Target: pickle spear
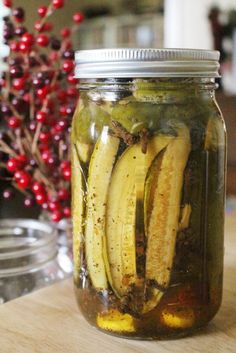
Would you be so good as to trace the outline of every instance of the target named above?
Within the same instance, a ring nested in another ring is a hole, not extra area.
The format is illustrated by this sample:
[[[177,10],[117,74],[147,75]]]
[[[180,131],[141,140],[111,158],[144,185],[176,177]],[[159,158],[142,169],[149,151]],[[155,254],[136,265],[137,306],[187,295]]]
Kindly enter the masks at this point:
[[[225,129],[221,127],[223,126],[222,118],[217,115],[216,116],[212,116],[208,121],[207,127],[206,129],[205,144],[204,148],[208,151],[208,150],[217,151],[219,147],[220,147],[224,146],[225,138]]]
[[[146,154],[142,152],[141,144],[139,143],[126,149],[116,164],[111,179],[107,202],[106,227],[106,231],[107,251],[109,264],[106,262],[107,268],[108,278],[110,278],[110,284],[117,296],[121,297],[127,294],[132,286],[138,283],[136,264],[136,241],[135,237],[136,229],[136,207],[137,199],[143,200],[145,180],[148,170],[151,164],[159,152],[167,146],[173,138],[172,136],[159,135],[152,138],[148,143]]]
[[[91,155],[93,151],[93,147],[95,142],[100,135],[104,126],[109,126],[110,120],[110,115],[104,110],[99,106],[93,102],[87,102],[87,106],[79,105],[79,106],[74,115],[73,120],[72,139],[77,145],[77,150],[79,155],[80,161],[84,163],[88,163],[90,159]]]
[[[72,191],[73,189],[72,198],[72,211],[73,217],[72,215],[73,225],[73,247],[74,269],[74,275],[76,279],[79,275],[80,265],[80,260],[81,256],[80,255],[81,251],[80,251],[82,243],[83,225],[84,201],[84,197],[83,182],[81,168],[80,163],[75,145],[72,145],[71,153],[72,161]]]
[[[106,255],[105,247],[104,243],[106,202],[110,178],[117,153],[119,146],[119,139],[108,134],[108,127],[103,129],[101,136],[98,140],[94,148],[89,167],[87,193],[87,207],[86,218],[85,237],[86,257],[89,275],[95,289],[102,290],[107,288],[107,278],[105,269]]]
[[[143,314],[155,308],[169,284],[170,277],[175,251],[176,235],[177,235],[180,212],[180,207],[184,173],[191,147],[190,142],[190,135],[187,128],[184,126],[177,129],[179,135],[172,141],[171,141],[164,151],[160,161],[155,160],[152,166],[145,186],[149,189],[148,178],[152,178],[152,194],[147,190],[144,191],[150,193],[149,197],[145,197],[145,201],[149,204],[145,209],[149,208],[150,202],[152,206],[149,220],[146,228],[147,232],[146,270],[145,278],[146,282],[146,294],[147,300],[143,308]],[[155,178],[153,178],[151,173],[155,173]]]

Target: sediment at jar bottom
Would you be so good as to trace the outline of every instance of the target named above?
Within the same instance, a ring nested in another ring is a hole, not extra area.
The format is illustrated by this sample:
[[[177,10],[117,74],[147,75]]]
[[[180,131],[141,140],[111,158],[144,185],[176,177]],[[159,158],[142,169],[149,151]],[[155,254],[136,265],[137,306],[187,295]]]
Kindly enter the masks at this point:
[[[110,295],[110,300],[107,299],[107,294],[103,296],[94,291],[93,288],[86,288],[82,289],[75,285],[76,297],[80,308],[87,321],[92,325],[98,328],[104,332],[119,336],[130,338],[157,339],[172,339],[188,335],[200,328],[205,326],[213,317],[217,312],[219,307],[213,307],[202,302],[199,296],[198,288],[201,283],[189,282],[187,284],[183,283],[178,286],[169,287],[168,293],[160,302],[156,308],[144,315],[138,317],[131,314],[122,312],[119,308],[119,304],[116,299],[112,300]]]

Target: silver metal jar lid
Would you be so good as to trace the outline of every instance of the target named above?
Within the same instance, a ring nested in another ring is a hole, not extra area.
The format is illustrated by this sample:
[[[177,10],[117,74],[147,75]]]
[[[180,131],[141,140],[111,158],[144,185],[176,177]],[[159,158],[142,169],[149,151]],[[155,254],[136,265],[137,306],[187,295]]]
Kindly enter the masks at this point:
[[[78,78],[113,78],[146,77],[219,77],[219,61],[220,53],[217,51],[194,49],[149,49],[127,48],[122,48],[118,49],[109,49],[87,50],[77,51],[75,55],[75,64],[76,62],[75,75]]]

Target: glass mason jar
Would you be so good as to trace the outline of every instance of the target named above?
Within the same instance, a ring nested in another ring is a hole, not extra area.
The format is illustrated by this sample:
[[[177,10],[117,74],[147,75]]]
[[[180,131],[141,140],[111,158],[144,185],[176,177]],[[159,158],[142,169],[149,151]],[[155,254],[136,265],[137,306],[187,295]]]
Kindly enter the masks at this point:
[[[76,296],[80,308],[85,318],[94,326],[105,332],[125,337],[148,339],[164,339],[180,337],[191,333],[209,322],[220,308],[222,294],[224,212],[225,186],[225,127],[223,119],[215,100],[215,79],[218,75],[219,52],[199,50],[114,49],[108,50],[80,51],[76,55],[76,77],[80,78],[80,99],[73,119],[72,138],[72,171],[74,255],[74,277]]]
[[[0,304],[4,303],[11,300],[70,276],[71,272],[71,260],[61,247],[58,251],[57,240],[58,238],[56,229],[46,222],[41,222],[31,219],[4,219],[0,221]]]

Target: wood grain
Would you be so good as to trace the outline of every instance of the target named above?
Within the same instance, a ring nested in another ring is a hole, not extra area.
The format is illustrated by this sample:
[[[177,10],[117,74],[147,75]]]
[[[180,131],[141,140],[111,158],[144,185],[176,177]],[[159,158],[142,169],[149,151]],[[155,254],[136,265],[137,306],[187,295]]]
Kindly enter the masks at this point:
[[[226,218],[226,243],[225,266],[224,297],[222,307],[213,321],[203,330],[191,337],[173,341],[137,341],[117,338],[101,333],[89,326],[78,311],[74,297],[72,281],[66,280],[34,293],[0,306],[0,353],[126,353],[164,353],[168,352],[181,353],[236,353],[236,288],[235,283],[236,275],[236,214],[232,214]]]

